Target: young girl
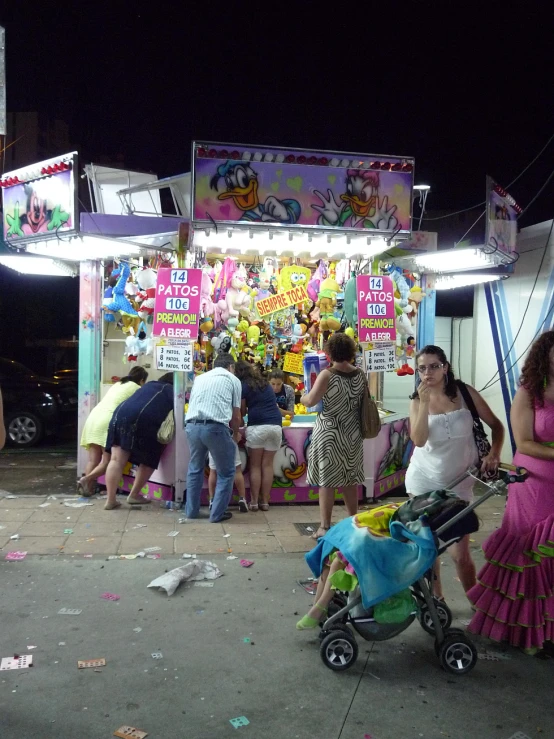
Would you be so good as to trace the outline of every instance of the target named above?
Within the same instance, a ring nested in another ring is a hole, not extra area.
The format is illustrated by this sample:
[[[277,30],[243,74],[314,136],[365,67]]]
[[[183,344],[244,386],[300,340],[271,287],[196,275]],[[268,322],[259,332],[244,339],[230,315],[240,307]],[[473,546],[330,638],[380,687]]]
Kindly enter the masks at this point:
[[[346,592],[352,592],[358,584],[358,579],[353,567],[339,550],[335,549],[327,559],[320,576],[316,593],[314,605],[296,624],[297,630],[315,629],[326,616],[328,606],[333,597],[333,590],[340,590]],[[390,536],[389,527],[392,517],[401,504],[397,503],[391,503],[374,509],[357,514],[354,519],[357,528],[367,528],[373,536]]]
[[[245,495],[245,483],[243,475],[239,450],[237,445],[235,459],[236,469],[235,473],[234,484],[239,494],[239,511],[242,513],[248,513],[248,507]],[[208,480],[209,502],[209,508],[211,512],[217,481],[217,474],[215,462],[211,454],[208,454],[208,462],[210,471]]]
[[[274,478],[273,460],[282,443],[282,416],[275,399],[275,394],[268,382],[256,369],[246,362],[240,361],[236,364],[235,373],[242,384],[242,414],[249,417],[246,432],[246,442],[249,452],[250,493],[251,497],[250,508],[253,512],[259,508],[263,511],[269,510],[269,500]],[[261,503],[257,503],[261,494]]]
[[[295,398],[295,394],[292,387],[284,383],[284,371],[275,368],[269,375],[269,381],[275,393],[275,397],[277,404],[282,416],[284,417],[288,415],[292,418],[294,416]]]

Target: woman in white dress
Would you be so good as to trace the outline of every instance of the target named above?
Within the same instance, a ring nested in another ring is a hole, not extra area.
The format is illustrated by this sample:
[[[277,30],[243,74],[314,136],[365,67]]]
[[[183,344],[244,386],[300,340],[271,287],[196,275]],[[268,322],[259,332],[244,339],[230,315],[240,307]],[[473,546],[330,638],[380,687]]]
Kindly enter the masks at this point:
[[[405,482],[407,492],[411,496],[421,495],[434,490],[446,489],[470,467],[478,465],[479,457],[473,432],[473,416],[464,399],[464,393],[473,404],[480,418],[491,428],[491,452],[482,460],[481,469],[483,473],[494,473],[498,467],[504,436],[504,426],[493,413],[487,403],[475,389],[456,380],[444,352],[440,347],[428,345],[419,352],[416,360],[420,383],[411,400],[410,415],[410,435],[415,447],[408,469]],[[475,566],[471,556],[468,535],[458,543],[451,546],[449,550],[454,561],[458,577],[467,593],[476,583]],[[474,478],[469,477],[453,489],[461,499],[472,502]],[[437,560],[435,570],[434,595],[443,600],[440,576],[440,564]]]

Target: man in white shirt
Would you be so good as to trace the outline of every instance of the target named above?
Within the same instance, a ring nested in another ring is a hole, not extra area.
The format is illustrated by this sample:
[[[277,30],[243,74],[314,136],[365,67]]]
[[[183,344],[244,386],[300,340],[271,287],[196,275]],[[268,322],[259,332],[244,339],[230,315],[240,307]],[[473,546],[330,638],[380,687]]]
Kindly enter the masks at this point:
[[[190,396],[189,407],[186,416],[186,431],[190,454],[190,458],[187,476],[186,509],[186,518],[199,518],[200,499],[207,453],[211,454],[216,465],[217,481],[210,517],[210,522],[220,522],[232,518],[232,513],[226,510],[231,498],[236,467],[235,466],[236,443],[240,440],[239,431],[241,420],[241,401],[242,389],[240,381],[234,375],[235,361],[230,354],[221,354],[216,359],[212,370],[195,378]]]

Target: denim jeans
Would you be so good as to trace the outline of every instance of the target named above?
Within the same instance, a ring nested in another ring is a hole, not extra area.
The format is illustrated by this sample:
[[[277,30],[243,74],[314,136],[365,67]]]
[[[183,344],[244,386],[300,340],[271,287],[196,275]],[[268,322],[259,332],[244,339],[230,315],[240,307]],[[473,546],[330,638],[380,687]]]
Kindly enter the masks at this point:
[[[210,522],[217,522],[221,519],[230,502],[236,468],[235,463],[235,453],[236,447],[229,427],[222,424],[213,423],[209,424],[195,423],[189,423],[186,427],[186,431],[190,454],[189,466],[187,475],[186,504],[185,510],[187,518],[197,518],[200,507],[200,500],[207,454],[211,453],[216,465],[217,481],[210,518]]]

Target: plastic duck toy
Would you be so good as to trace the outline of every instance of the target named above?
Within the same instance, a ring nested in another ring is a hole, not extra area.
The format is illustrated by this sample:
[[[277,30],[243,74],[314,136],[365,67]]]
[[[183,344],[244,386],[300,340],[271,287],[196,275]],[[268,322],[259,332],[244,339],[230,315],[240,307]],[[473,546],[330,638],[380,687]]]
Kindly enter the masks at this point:
[[[287,414],[282,421],[282,425],[286,427],[290,426],[291,424],[291,419],[290,415]]]

